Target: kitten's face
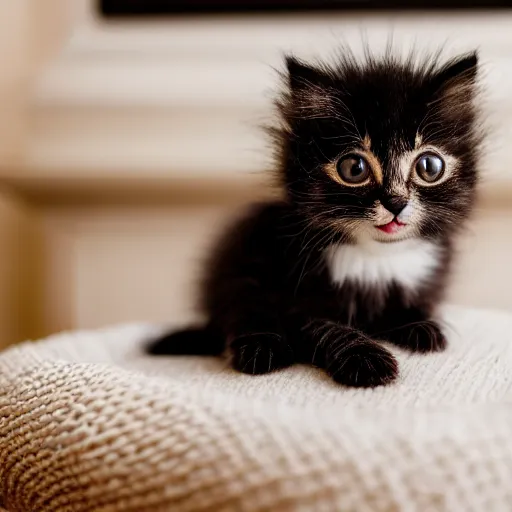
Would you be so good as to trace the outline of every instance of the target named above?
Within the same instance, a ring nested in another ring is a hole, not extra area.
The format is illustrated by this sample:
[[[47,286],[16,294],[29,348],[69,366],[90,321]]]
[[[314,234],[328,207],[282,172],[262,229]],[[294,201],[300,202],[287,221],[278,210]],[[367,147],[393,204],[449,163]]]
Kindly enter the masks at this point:
[[[341,63],[338,68],[312,68],[288,58],[290,92],[281,106],[288,128],[281,133],[284,140],[284,177],[289,196],[315,225],[338,232],[351,241],[367,239],[390,242],[412,237],[439,238],[459,228],[472,206],[477,177],[475,168],[478,142],[474,127],[475,113],[473,102],[477,63],[476,55],[470,55],[451,62],[443,67],[427,66],[423,69],[389,59],[360,66],[349,60]]]

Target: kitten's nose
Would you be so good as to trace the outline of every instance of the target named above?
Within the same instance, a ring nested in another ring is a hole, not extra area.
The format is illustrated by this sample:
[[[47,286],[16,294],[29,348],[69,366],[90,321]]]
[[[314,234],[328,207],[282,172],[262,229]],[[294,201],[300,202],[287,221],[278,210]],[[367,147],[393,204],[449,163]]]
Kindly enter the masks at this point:
[[[392,196],[385,198],[381,199],[383,206],[390,212],[396,216],[398,216],[407,205],[408,203],[408,199],[404,197],[400,196]]]

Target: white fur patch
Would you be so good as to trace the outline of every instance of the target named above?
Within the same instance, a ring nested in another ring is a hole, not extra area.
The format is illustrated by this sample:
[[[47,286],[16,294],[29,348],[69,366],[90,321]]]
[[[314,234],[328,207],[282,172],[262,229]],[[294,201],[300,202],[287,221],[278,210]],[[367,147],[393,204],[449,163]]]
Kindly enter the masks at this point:
[[[353,245],[333,245],[326,249],[326,260],[332,281],[339,285],[345,284],[346,280],[374,286],[388,285],[393,282],[412,290],[416,288],[430,276],[437,266],[440,254],[437,246],[425,240],[409,239],[390,243],[383,243],[372,240],[365,240]]]

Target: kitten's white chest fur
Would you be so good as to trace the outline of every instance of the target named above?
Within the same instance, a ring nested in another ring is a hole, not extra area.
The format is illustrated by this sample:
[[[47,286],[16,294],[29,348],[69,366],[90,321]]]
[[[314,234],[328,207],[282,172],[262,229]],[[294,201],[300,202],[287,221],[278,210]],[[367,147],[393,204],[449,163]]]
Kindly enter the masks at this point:
[[[372,240],[366,240],[353,245],[333,245],[326,249],[325,257],[332,281],[339,285],[343,284],[348,281],[374,286],[388,285],[393,282],[412,290],[416,288],[430,276],[439,262],[440,248],[429,241],[410,239],[391,243],[383,243]]]

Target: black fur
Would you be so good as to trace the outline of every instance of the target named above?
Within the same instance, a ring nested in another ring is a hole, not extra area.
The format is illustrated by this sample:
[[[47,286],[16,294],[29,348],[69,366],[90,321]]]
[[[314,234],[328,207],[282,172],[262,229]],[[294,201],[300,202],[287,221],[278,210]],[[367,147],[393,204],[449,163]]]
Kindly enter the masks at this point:
[[[375,386],[392,382],[399,372],[395,358],[379,341],[384,340],[413,351],[443,350],[447,341],[432,316],[444,293],[451,263],[453,241],[473,206],[477,177],[476,166],[480,139],[476,124],[475,97],[477,72],[477,54],[468,54],[440,66],[436,58],[416,65],[413,59],[400,61],[390,56],[379,59],[368,56],[362,64],[352,56],[341,57],[333,66],[306,64],[292,57],[287,58],[286,89],[277,103],[282,123],[271,131],[276,142],[279,181],[286,199],[254,206],[245,217],[234,224],[217,245],[207,268],[201,291],[201,309],[208,317],[208,327],[175,333],[154,342],[149,350],[159,354],[218,354],[226,348],[235,369],[250,374],[266,373],[301,361],[320,366],[339,383],[351,386]],[[368,229],[379,243],[397,243],[402,235],[385,237],[376,226],[376,207],[380,204],[396,216],[414,195],[418,213],[404,231],[404,238],[432,242],[440,253],[428,277],[412,290],[397,282],[373,285],[349,279],[340,284],[334,283],[326,263],[325,251],[328,246],[359,244],[359,234]],[[419,182],[414,170],[404,179],[398,164],[403,155],[415,151],[417,146],[432,148],[453,162],[445,180],[431,187]],[[363,154],[366,162],[375,162],[369,182],[355,188],[339,181],[339,162],[355,151]],[[380,166],[381,179],[375,168]]]

